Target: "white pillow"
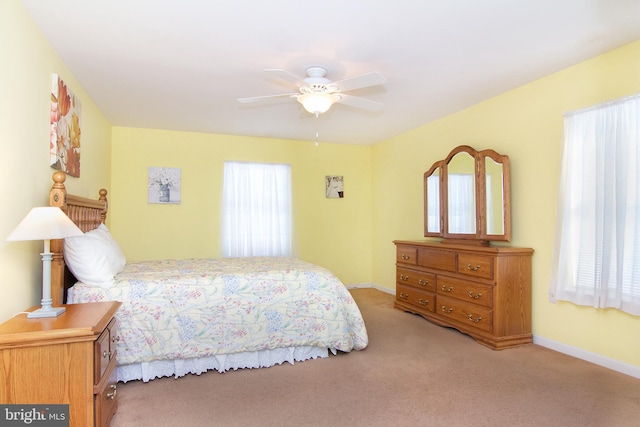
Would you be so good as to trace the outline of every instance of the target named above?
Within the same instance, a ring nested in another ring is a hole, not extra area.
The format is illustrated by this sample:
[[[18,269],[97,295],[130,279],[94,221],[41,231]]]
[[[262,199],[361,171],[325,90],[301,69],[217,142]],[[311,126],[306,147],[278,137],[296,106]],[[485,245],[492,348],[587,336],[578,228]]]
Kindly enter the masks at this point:
[[[121,249],[105,225],[101,224],[98,228],[87,232],[83,236],[64,238],[64,259],[69,269],[80,282],[90,285],[94,285],[107,288],[114,284],[114,276],[121,271],[126,263],[126,259]]]

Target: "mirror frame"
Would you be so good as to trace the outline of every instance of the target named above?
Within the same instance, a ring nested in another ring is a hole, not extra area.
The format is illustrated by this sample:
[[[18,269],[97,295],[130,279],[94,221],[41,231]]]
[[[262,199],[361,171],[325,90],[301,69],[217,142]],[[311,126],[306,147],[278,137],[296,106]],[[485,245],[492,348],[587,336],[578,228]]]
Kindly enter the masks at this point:
[[[489,149],[478,151],[468,145],[462,145],[453,149],[445,159],[435,162],[428,171],[424,173],[424,237],[441,237],[448,241],[460,241],[464,243],[488,244],[489,241],[510,241],[511,237],[510,173],[510,165],[508,156],[500,154],[493,150]],[[468,153],[474,160],[476,227],[475,233],[469,234],[448,232],[448,166],[455,155],[460,153]],[[488,157],[495,162],[502,165],[502,178],[503,234],[488,234],[487,230],[486,173],[485,161]],[[428,179],[438,170],[440,171],[439,180],[439,191],[437,195],[439,199],[439,224],[438,231],[429,231],[430,224],[428,218],[429,197],[431,196],[428,192]]]

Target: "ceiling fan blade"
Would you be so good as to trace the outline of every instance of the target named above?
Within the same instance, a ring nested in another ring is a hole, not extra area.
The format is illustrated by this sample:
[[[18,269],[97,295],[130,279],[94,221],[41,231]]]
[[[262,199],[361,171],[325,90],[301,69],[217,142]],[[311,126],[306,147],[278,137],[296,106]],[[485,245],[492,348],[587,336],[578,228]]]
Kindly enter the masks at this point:
[[[353,107],[363,109],[374,112],[380,111],[384,108],[384,104],[379,102],[359,97],[352,96],[341,93],[336,95],[338,95],[339,99],[337,102]]]
[[[292,98],[296,97],[300,95],[300,93],[288,93],[286,94],[268,95],[262,96],[239,98],[237,100],[242,103],[249,103],[256,102],[268,99],[287,97],[292,97]]]
[[[289,72],[285,70],[281,69],[265,69],[265,71],[270,73],[275,76],[279,78],[294,84],[299,87],[299,86],[307,84],[304,81],[304,80]]]
[[[383,84],[387,82],[387,80],[383,75],[378,72],[372,72],[357,76],[334,82],[329,85],[331,88],[336,87],[338,92],[342,92],[354,90]]]

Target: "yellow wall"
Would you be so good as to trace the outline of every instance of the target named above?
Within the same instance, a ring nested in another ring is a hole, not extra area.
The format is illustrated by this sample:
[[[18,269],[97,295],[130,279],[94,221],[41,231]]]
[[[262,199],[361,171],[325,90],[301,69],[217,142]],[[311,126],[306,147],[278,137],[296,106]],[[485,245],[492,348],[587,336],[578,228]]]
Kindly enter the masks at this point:
[[[98,186],[109,182],[111,165],[110,152],[111,126],[68,70],[23,8],[18,0],[2,0],[0,6],[0,80],[4,83],[0,100],[0,140],[3,162],[0,172],[0,270],[0,322],[32,305],[40,305],[42,285],[42,265],[39,254],[43,249],[43,242],[6,242],[6,238],[33,206],[46,206],[54,170],[49,167],[49,122],[51,79],[51,73],[58,73],[78,97],[82,103],[81,120],[81,178],[67,178],[67,186],[73,193],[94,197]]]
[[[115,127],[113,131],[113,171],[109,200],[112,229],[129,261],[173,257],[218,257],[219,249],[220,204],[224,160],[233,160],[292,164],[294,214],[299,256],[303,259],[329,268],[345,283],[371,283],[371,153],[372,147],[320,143],[317,147],[311,142]],[[176,205],[147,204],[147,179],[148,167],[163,167],[182,168],[182,202]],[[326,175],[344,175],[345,197],[341,199],[326,199],[324,181]]]
[[[512,245],[534,248],[533,269],[533,331],[535,336],[561,343],[628,364],[640,367],[640,318],[627,315],[616,310],[596,310],[567,303],[551,304],[548,299],[548,286],[554,237],[563,130],[563,113],[612,99],[640,92],[640,41],[554,74],[379,144],[373,149],[373,228],[374,232],[373,275],[374,282],[389,288],[395,287],[393,239],[421,239],[423,226],[422,174],[437,160],[444,158],[451,149],[462,144],[470,145],[477,149],[491,148],[510,157],[511,165],[512,225]]]

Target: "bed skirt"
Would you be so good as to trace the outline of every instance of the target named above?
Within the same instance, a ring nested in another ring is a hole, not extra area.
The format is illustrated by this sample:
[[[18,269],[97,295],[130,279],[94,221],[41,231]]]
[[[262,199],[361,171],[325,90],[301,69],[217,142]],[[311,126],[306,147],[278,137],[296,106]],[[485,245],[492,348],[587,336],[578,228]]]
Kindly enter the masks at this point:
[[[295,347],[220,355],[198,358],[160,361],[156,361],[117,366],[117,373],[118,381],[125,382],[135,380],[140,380],[147,382],[156,378],[173,376],[177,378],[190,374],[198,375],[210,370],[215,370],[221,373],[230,370],[269,367],[286,362],[293,364],[297,361],[303,361],[318,358],[325,358],[329,356],[329,349],[312,346]],[[333,354],[337,353],[332,350]]]

